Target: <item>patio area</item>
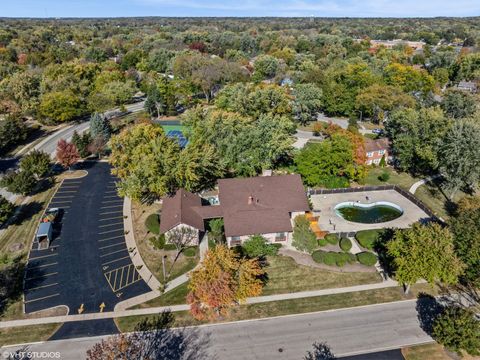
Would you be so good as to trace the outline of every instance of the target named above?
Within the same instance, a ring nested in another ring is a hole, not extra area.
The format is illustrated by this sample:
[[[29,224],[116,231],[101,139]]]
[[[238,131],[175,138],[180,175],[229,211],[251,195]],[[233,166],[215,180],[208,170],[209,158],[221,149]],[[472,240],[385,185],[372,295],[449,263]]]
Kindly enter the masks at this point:
[[[329,194],[315,195],[311,195],[311,201],[313,205],[313,213],[318,216],[317,223],[319,228],[324,231],[335,232],[355,232],[361,230],[385,228],[409,228],[411,224],[420,220],[430,218],[427,214],[416,205],[406,198],[394,190],[382,190],[378,191],[369,191]],[[382,201],[394,203],[403,209],[403,214],[398,218],[387,222],[366,224],[348,221],[339,216],[334,209],[337,204],[350,201],[362,204],[369,204]]]

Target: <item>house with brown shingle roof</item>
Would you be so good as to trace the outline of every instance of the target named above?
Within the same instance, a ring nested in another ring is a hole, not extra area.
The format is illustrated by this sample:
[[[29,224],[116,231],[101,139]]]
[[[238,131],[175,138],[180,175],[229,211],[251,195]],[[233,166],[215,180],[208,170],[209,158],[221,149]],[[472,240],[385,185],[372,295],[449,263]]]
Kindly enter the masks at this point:
[[[365,165],[379,165],[382,158],[384,156],[386,164],[389,157],[389,150],[390,146],[388,138],[382,138],[374,140],[367,138],[365,140],[365,148],[366,156]]]
[[[259,234],[265,237],[270,242],[290,243],[293,229],[293,218],[310,210],[303,184],[300,175],[295,175],[265,176],[246,178],[222,179],[218,181],[219,199],[218,205],[206,205],[199,195],[193,194],[182,189],[178,190],[175,196],[164,199],[161,216],[160,231],[163,234],[178,226],[188,226],[197,230],[199,234],[205,230],[205,221],[214,218],[223,218],[224,222],[225,235],[229,246],[239,245],[253,235]]]

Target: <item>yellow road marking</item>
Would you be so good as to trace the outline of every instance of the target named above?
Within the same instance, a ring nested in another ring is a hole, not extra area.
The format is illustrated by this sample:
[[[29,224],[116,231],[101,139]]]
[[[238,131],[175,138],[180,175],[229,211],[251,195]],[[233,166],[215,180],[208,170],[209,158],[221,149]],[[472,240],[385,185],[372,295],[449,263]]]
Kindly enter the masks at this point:
[[[99,257],[106,257],[113,254],[121,252],[127,250],[126,248],[124,249],[118,250],[113,252],[102,255]]]
[[[127,256],[113,260],[107,262],[100,265],[104,266],[109,264],[115,262],[129,258],[131,257],[129,255]]]
[[[25,289],[27,291],[37,290],[43,288],[45,288],[53,286],[58,285],[58,283],[52,283],[54,284],[50,284],[41,286],[35,288]]]
[[[114,269],[104,274],[107,281],[109,285],[113,292],[116,292],[142,279],[141,278],[135,268],[133,264],[129,264],[116,269]],[[131,281],[129,281],[130,273],[133,269],[134,273]],[[117,287],[116,281],[120,272],[120,280]],[[126,271],[126,276],[124,275]]]
[[[54,294],[46,296],[39,298],[26,301],[24,301],[25,304],[37,301],[42,300],[53,297],[58,296],[61,294],[57,293],[55,294]]]

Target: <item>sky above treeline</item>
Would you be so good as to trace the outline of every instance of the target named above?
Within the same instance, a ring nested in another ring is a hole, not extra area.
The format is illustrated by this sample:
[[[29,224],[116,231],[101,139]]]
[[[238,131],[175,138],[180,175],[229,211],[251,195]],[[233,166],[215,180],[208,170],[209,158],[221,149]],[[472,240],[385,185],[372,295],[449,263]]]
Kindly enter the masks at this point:
[[[301,16],[330,17],[395,17],[476,16],[480,15],[480,0],[328,0],[19,0],[15,1],[5,0],[0,0],[0,17],[118,17],[141,16],[172,16],[176,17],[205,16],[259,17],[268,16],[292,17]]]

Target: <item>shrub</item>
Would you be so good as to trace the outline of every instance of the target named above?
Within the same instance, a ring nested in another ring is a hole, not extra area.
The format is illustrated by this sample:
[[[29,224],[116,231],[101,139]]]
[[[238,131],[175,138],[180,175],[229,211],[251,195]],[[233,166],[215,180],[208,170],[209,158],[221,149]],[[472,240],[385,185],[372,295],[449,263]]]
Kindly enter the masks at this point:
[[[326,239],[324,237],[323,239],[319,239],[318,241],[318,245],[324,247],[322,246],[326,246],[328,243]]]
[[[340,247],[343,251],[348,252],[352,247],[352,242],[347,238],[341,238],[340,243]]]
[[[177,250],[176,246],[173,244],[171,244],[167,243],[166,245],[165,243],[164,250],[168,251]]]
[[[280,243],[273,243],[275,244],[270,244],[277,249],[277,252],[281,247],[282,249],[282,244]]]
[[[356,239],[362,247],[372,250],[378,237],[382,230],[361,230],[363,231],[358,231],[355,236]]]
[[[373,266],[377,262],[377,258],[374,253],[368,252],[362,252],[355,255],[357,256],[357,260],[363,265],[369,266]]]
[[[160,219],[159,214],[155,213],[154,214],[150,214],[146,219],[145,221],[145,225],[150,232],[154,234],[159,234]]]
[[[7,190],[13,193],[17,194],[28,195],[32,193],[34,188],[37,184],[37,180],[36,180],[34,175],[28,171],[21,171],[17,172],[13,171],[9,171],[0,181],[0,185],[7,188]]]
[[[278,251],[276,247],[268,243],[264,237],[260,235],[254,235],[244,242],[242,246],[243,248],[243,252],[249,257],[260,257],[270,255],[276,255]]]
[[[337,257],[335,252],[325,252],[323,256],[323,261],[325,265],[333,266],[336,265]]]
[[[325,236],[325,240],[330,244],[334,245],[338,244],[339,239],[337,234],[328,234]]]
[[[326,253],[326,252],[321,250],[317,250],[312,253],[312,258],[315,262],[320,263],[324,263],[324,257]]]
[[[154,247],[155,248],[159,250],[163,249],[165,246],[165,236],[166,235],[162,234],[157,237],[152,237],[149,239],[151,243]]]
[[[342,267],[347,264],[350,260],[350,257],[345,253],[336,253],[336,264],[338,267]]]
[[[294,227],[293,236],[292,246],[296,248],[297,250],[307,252],[311,254],[315,249],[318,245],[317,239],[315,235],[310,228],[310,223],[308,219],[304,215],[300,215],[294,218],[295,223]]]
[[[0,196],[0,224],[5,222],[13,213],[16,207],[5,198],[1,195]]]
[[[183,250],[182,254],[187,257],[192,257],[196,256],[197,252],[197,247],[195,246],[191,246],[193,247],[189,247]]]
[[[390,179],[390,175],[389,173],[385,171],[386,172],[384,172],[380,175],[378,177],[379,180],[383,182],[385,182],[389,180]]]

